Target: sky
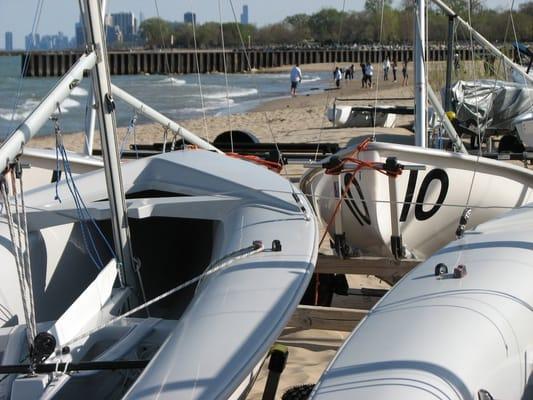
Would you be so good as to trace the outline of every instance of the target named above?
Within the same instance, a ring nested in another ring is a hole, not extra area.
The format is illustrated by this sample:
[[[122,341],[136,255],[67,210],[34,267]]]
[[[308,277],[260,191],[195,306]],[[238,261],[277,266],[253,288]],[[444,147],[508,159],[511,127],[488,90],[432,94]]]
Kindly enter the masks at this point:
[[[219,1],[223,21],[234,21],[229,0],[108,0],[108,12],[132,11],[138,18],[141,11],[145,18],[156,16],[156,5],[162,18],[174,21],[182,21],[184,13],[188,11],[196,12],[197,18],[197,23],[219,20]],[[299,13],[312,13],[326,7],[342,10],[344,3],[346,11],[361,10],[364,4],[364,0],[304,0],[298,1],[276,0],[232,0],[238,19],[244,3],[249,6],[249,21],[259,26],[281,21],[287,16]],[[33,20],[38,0],[0,0],[0,50],[5,47],[4,39],[6,31],[12,31],[14,35],[14,47],[23,48],[25,35],[31,32]],[[70,37],[74,36],[74,25],[79,16],[78,0],[43,0],[43,8],[36,33],[42,34],[56,34],[59,30]],[[508,0],[485,0],[486,5],[492,8],[501,7],[508,7]],[[528,0],[515,0],[515,7],[519,4]]]

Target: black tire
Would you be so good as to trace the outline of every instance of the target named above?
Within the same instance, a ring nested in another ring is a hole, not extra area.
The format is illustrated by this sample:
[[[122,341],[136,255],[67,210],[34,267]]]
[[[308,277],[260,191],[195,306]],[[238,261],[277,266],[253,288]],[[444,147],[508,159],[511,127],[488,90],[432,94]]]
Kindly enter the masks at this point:
[[[282,400],[307,400],[309,397],[314,387],[314,384],[307,384],[293,387],[287,390],[282,396]]]
[[[256,144],[260,142],[258,138],[251,132],[243,130],[234,130],[232,131],[226,131],[218,135],[212,143],[216,146],[222,144],[231,143],[232,139],[234,143],[252,143]]]
[[[522,153],[525,149],[523,145],[517,137],[509,134],[502,137],[499,143],[498,148],[499,153],[505,152],[516,153]]]

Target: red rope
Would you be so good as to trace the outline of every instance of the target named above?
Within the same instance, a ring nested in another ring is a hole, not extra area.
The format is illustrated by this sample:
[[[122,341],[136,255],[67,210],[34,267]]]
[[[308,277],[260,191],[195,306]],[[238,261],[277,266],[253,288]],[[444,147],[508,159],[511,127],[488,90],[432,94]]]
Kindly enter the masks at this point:
[[[234,158],[241,159],[255,163],[266,167],[270,170],[280,173],[283,167],[281,163],[265,160],[260,157],[253,155],[245,155],[234,153],[228,152],[227,155]]]
[[[368,162],[352,157],[356,153],[358,158],[360,152],[366,150],[371,140],[368,138],[358,145],[356,150],[349,156],[344,158],[337,166],[325,170],[325,174],[337,175],[343,172],[350,172],[349,170],[344,170],[345,164],[349,162],[356,164],[356,165],[351,172],[352,173],[350,180],[344,185],[341,195],[328,222],[324,232],[319,243],[319,247],[321,246],[336,216],[340,209],[340,207],[348,192],[350,185],[352,185],[355,179],[357,172],[365,168],[374,170],[385,175],[395,177],[399,176],[402,172],[402,170],[394,171],[385,171],[382,163]],[[318,272],[315,272],[315,305],[318,305],[319,295],[319,276]]]

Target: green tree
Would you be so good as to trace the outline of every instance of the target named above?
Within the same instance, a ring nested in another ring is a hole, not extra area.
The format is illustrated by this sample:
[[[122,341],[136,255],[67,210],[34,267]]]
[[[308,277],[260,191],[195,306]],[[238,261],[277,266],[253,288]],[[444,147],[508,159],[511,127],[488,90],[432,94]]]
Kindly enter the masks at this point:
[[[313,35],[313,39],[322,44],[336,44],[339,40],[339,34],[341,31],[341,25],[345,12],[344,14],[335,9],[327,8],[328,9],[323,9],[309,17],[309,28]]]
[[[160,18],[149,18],[142,22],[139,28],[139,33],[144,42],[148,45],[152,47],[166,47],[170,46],[170,39],[172,32],[172,27],[171,23]]]

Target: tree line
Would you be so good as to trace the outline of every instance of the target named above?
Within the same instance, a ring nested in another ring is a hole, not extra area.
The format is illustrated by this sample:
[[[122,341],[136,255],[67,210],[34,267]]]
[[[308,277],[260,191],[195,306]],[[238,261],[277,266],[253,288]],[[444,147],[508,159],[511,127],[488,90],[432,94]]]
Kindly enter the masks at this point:
[[[222,31],[225,46],[234,48],[247,47],[273,47],[286,46],[301,47],[324,46],[348,46],[380,43],[386,45],[402,45],[411,44],[414,37],[412,0],[403,0],[399,7],[392,7],[392,0],[366,0],[364,10],[360,11],[344,12],[331,8],[325,8],[313,14],[298,14],[289,16],[280,22],[261,27],[249,24],[227,23],[208,22],[194,26],[189,23],[172,22],[157,18],[146,19],[140,26],[139,34],[144,45],[151,48],[194,48],[196,43],[197,48],[216,48],[222,46]],[[533,42],[533,1],[520,4],[517,10],[493,9],[484,7],[482,0],[447,0],[448,5],[490,41],[498,43],[511,43],[515,41]],[[448,17],[438,9],[432,6],[428,11],[428,40],[434,43],[446,42],[448,26]],[[459,26],[456,30],[456,39],[460,41],[468,41],[470,35]]]

